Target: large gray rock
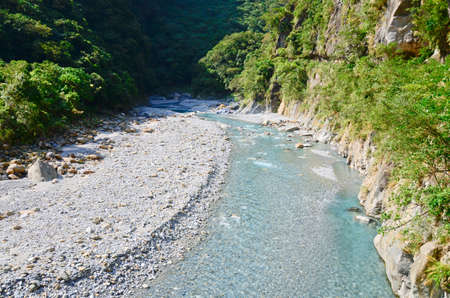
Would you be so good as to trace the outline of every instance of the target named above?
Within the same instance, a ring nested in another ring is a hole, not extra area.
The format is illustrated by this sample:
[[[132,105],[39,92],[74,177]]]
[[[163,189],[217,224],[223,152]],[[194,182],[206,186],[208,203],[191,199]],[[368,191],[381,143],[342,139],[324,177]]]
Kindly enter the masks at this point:
[[[242,107],[238,112],[244,114],[253,114],[260,113],[264,112],[264,108],[259,104],[255,102],[251,102],[251,103],[247,105]]]
[[[327,128],[329,127],[324,127],[315,134],[315,138],[320,142],[327,144],[330,142],[335,135],[328,129]]]
[[[411,265],[413,264],[413,257],[403,251],[403,244],[400,239],[400,236],[397,231],[391,231],[383,235],[379,234],[374,238],[374,244],[379,254],[384,261],[386,266],[386,273],[391,285],[394,294],[398,296],[405,297],[404,292],[411,292],[411,283],[409,277]]]
[[[366,177],[363,182],[363,186],[358,196],[360,202],[364,207],[368,215],[376,217],[382,213],[383,209],[383,203],[388,194],[386,193],[391,173],[393,167],[392,164],[383,161],[375,168],[371,169]]]
[[[410,9],[413,5],[412,0],[389,0],[387,7],[381,26],[378,27],[375,37],[375,43],[387,45],[392,43],[396,43],[400,49],[413,55],[417,55],[420,49],[420,45],[417,37],[414,36],[412,18],[410,11]]]
[[[29,179],[36,183],[47,181],[50,181],[58,177],[58,175],[56,169],[48,163],[39,159],[29,168],[28,173],[28,175]]]

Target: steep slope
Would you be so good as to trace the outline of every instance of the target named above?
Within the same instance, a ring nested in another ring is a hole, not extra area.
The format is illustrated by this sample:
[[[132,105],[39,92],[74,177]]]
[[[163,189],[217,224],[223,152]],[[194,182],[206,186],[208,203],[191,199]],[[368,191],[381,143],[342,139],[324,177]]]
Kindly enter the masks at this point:
[[[246,40],[242,43],[243,34],[231,35],[218,44],[202,61],[211,72],[216,73],[243,104],[259,103],[267,109],[291,116],[306,126],[316,130],[316,137],[324,141],[335,143],[351,165],[359,169],[366,177],[359,198],[367,213],[384,221],[380,233],[375,240],[375,245],[386,264],[387,274],[395,294],[404,297],[438,297],[449,291],[450,261],[450,248],[449,137],[450,59],[445,58],[449,52],[449,5],[444,1],[391,0],[387,1],[348,0],[344,1],[310,1],[279,1],[281,6],[268,12],[264,17],[266,32],[259,47],[253,50],[256,33],[245,33]],[[224,49],[237,54],[226,61],[219,61],[216,54]],[[245,58],[233,59],[243,54]]]
[[[242,30],[242,26],[238,22],[239,13],[237,9],[240,2],[235,0],[165,0],[153,0],[149,6],[149,0],[136,0],[135,6],[146,34],[151,38],[153,47],[149,54],[154,59],[153,68],[158,75],[159,81],[163,88],[178,89],[188,89],[193,85],[195,91],[201,91],[200,88],[207,88],[211,91],[223,91],[223,88],[200,67],[197,62],[211,47],[222,39],[227,34]]]

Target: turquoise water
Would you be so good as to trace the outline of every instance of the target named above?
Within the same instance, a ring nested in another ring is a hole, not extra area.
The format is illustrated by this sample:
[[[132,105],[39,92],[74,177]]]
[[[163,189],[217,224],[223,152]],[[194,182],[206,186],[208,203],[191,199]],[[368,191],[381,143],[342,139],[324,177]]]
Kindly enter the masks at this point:
[[[336,155],[328,145],[318,144],[311,149],[297,150],[294,145],[300,138],[294,136],[290,142],[287,134],[248,123],[211,116],[206,116],[233,126],[229,131],[233,142],[232,163],[223,192],[223,198],[213,210],[208,226],[209,234],[208,238],[187,254],[184,260],[172,266],[151,283],[146,295],[150,297],[165,297],[184,296],[209,297],[214,296],[239,297],[394,297],[385,276],[384,266],[373,247],[372,240],[376,233],[376,227],[362,224],[353,219],[354,215],[345,209],[358,206],[357,195],[361,182],[358,173],[348,168],[344,160]],[[270,132],[270,136],[263,133]]]

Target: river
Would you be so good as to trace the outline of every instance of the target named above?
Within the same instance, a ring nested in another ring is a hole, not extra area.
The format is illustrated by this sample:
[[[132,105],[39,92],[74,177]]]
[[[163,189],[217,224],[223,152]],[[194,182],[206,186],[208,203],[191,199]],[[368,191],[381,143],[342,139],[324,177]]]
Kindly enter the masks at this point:
[[[150,287],[141,295],[145,297],[209,297],[213,296],[244,297],[393,297],[385,272],[384,265],[375,250],[372,240],[376,234],[376,227],[358,222],[347,208],[359,206],[357,196],[362,178],[347,166],[344,160],[335,153],[328,144],[315,144],[312,149],[295,150],[295,144],[300,138],[269,128],[216,115],[204,115],[212,121],[220,121],[230,126],[229,132],[234,145],[231,164],[222,198],[212,209],[212,215],[208,223],[209,236],[186,255],[185,259],[169,267],[157,278],[149,283]]]

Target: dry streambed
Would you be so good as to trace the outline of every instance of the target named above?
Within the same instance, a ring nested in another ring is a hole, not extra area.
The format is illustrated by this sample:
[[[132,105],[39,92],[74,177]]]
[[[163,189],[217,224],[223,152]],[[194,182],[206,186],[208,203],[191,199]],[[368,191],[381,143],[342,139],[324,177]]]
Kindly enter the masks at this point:
[[[201,229],[208,215],[208,204],[217,199],[226,169],[231,145],[223,129],[216,123],[202,120],[190,114],[186,115],[175,115],[159,119],[138,119],[130,126],[112,130],[100,130],[96,135],[84,140],[79,140],[78,145],[65,146],[60,154],[49,154],[45,156],[65,178],[35,184],[26,179],[0,181],[0,295],[7,296],[42,295],[57,296],[62,294],[87,296],[92,294],[105,295],[126,295],[135,287],[147,287],[146,280],[153,278],[164,265],[181,258],[184,252],[205,234]]]

